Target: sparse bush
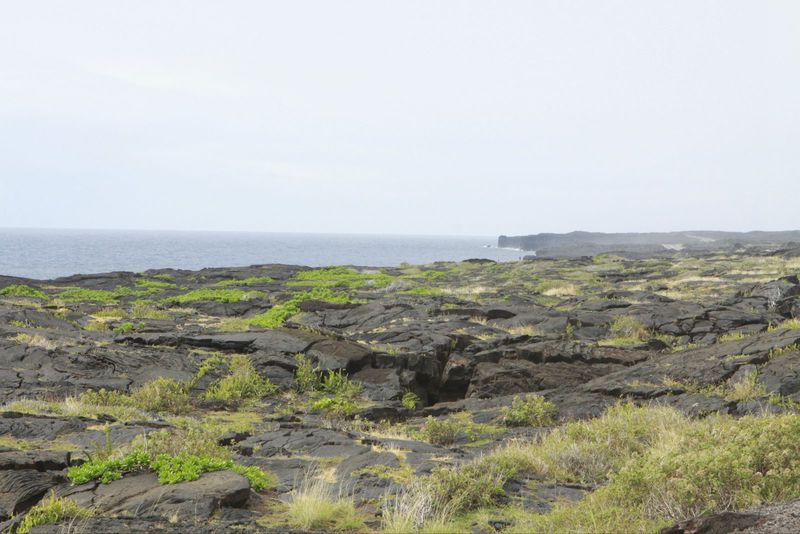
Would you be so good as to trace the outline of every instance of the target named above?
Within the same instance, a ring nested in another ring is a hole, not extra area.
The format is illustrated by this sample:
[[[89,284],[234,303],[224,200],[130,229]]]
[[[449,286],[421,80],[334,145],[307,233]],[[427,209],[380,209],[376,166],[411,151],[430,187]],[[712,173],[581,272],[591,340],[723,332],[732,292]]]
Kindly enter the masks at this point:
[[[230,361],[230,374],[221,379],[210,387],[204,396],[208,399],[223,401],[230,404],[237,405],[248,400],[256,399],[275,394],[279,389],[267,378],[261,377],[255,369],[249,357],[242,355],[234,355]]]
[[[41,348],[48,350],[54,350],[59,346],[56,342],[39,335],[33,335],[25,333],[20,333],[8,338],[18,343]]]
[[[457,421],[451,420],[438,420],[432,416],[428,416],[425,423],[419,432],[421,438],[430,443],[438,445],[450,445],[456,442],[461,432],[461,426]]]
[[[548,426],[553,423],[556,412],[555,405],[540,395],[528,395],[524,397],[515,396],[510,407],[503,408],[503,422],[508,426],[530,426],[539,427]]]
[[[186,384],[171,378],[164,377],[160,377],[143,385],[131,394],[131,398],[135,406],[145,411],[162,412],[167,412],[175,414],[187,412],[191,405],[191,400],[188,393]]]
[[[171,319],[170,313],[164,310],[160,310],[153,305],[145,301],[137,301],[132,304],[130,315],[131,318],[137,320],[167,320]]]
[[[305,354],[300,353],[295,356],[297,367],[295,374],[296,387],[299,393],[308,393],[320,389],[321,385],[321,381],[319,369]]]
[[[35,527],[51,524],[56,524],[65,520],[71,520],[91,517],[93,514],[92,510],[80,506],[72,500],[67,498],[57,497],[54,492],[51,495],[29,510],[16,530],[16,534],[26,534]]]

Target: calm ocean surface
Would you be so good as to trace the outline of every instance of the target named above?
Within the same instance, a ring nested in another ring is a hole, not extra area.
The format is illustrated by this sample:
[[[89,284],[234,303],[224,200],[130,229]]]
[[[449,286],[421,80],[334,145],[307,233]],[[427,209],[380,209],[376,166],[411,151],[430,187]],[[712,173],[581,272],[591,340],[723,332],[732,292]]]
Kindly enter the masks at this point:
[[[496,248],[496,237],[392,236],[258,233],[126,231],[0,229],[0,275],[45,279],[69,275],[116,271],[140,271],[156,268],[200,269],[206,267],[239,266],[274,263],[314,266],[337,265],[392,266],[402,263],[422,264],[437,261],[457,261],[472,258],[487,258],[499,261],[519,260],[523,252]]]

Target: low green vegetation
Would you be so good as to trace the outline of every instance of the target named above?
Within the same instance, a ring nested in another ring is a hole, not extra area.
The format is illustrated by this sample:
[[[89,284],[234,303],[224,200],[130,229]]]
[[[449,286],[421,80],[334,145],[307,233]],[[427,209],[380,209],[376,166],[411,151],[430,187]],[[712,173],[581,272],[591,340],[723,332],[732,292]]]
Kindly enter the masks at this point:
[[[283,325],[286,320],[300,313],[300,303],[305,301],[316,300],[337,304],[342,304],[357,303],[361,301],[351,299],[346,292],[335,292],[325,287],[317,287],[310,291],[295,292],[291,295],[290,299],[282,303],[274,305],[271,309],[261,314],[252,317],[248,322],[253,326],[264,328],[277,328]]]
[[[69,288],[57,294],[56,297],[60,300],[66,303],[73,303],[86,301],[97,302],[108,304],[112,304],[116,302],[118,298],[126,294],[131,294],[132,292],[123,288],[119,288],[113,291],[78,288]]]
[[[93,515],[93,511],[87,508],[82,507],[69,498],[58,497],[53,492],[52,494],[30,509],[25,516],[22,521],[13,532],[16,534],[26,534],[34,528],[39,526],[59,523],[63,521],[89,518]]]
[[[13,284],[0,289],[0,297],[13,297],[34,298],[46,300],[48,298],[46,294],[40,290],[26,285]]]
[[[440,296],[445,294],[444,290],[438,288],[427,286],[420,286],[400,291],[396,294],[402,295],[417,296],[426,297],[424,296],[433,297]]]
[[[377,289],[383,288],[389,285],[394,281],[394,277],[380,272],[362,272],[344,267],[328,267],[300,272],[286,285],[318,288]]]
[[[528,395],[523,397],[515,396],[512,401],[512,406],[503,408],[503,423],[508,426],[527,426],[540,427],[549,426],[553,424],[556,413],[556,408],[554,404],[543,397],[539,395]]]
[[[135,450],[119,458],[93,460],[80,465],[69,468],[68,475],[73,484],[78,485],[97,480],[105,484],[118,480],[128,473],[146,470],[151,470],[157,473],[159,482],[164,485],[196,480],[204,473],[223,470],[231,470],[247,478],[255,492],[275,485],[275,479],[257,467],[248,467],[236,464],[232,460],[183,453],[173,456],[162,454],[154,456],[142,450]]]
[[[135,286],[142,289],[146,290],[150,290],[150,292],[157,292],[168,289],[173,289],[178,288],[177,284],[167,281],[155,279],[140,279],[135,281]]]
[[[209,358],[201,364],[196,374],[189,381],[180,381],[167,377],[160,377],[144,384],[128,394],[117,391],[103,389],[84,392],[79,398],[82,403],[100,407],[107,406],[124,407],[148,412],[182,414],[191,410],[194,402],[189,393],[207,373],[214,369],[227,369],[227,374],[211,384],[204,395],[205,399],[223,401],[227,406],[238,407],[249,401],[253,401],[277,393],[277,387],[255,370],[250,359],[244,355],[235,355],[228,358],[218,356]]]
[[[214,286],[219,287],[237,287],[254,285],[267,284],[275,281],[274,279],[268,276],[264,276],[260,277],[253,277],[241,279],[236,279],[224,280],[216,283]]]
[[[260,297],[264,294],[257,291],[247,291],[236,289],[196,289],[187,293],[166,299],[170,302],[177,303],[190,303],[200,301],[213,301],[227,303],[233,303]]]

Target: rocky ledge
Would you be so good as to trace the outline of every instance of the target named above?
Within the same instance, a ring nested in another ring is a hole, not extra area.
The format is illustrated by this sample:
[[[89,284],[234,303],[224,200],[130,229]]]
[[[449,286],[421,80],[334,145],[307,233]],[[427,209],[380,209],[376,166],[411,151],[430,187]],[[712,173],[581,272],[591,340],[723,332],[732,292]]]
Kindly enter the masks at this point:
[[[614,256],[499,264],[486,260],[380,269],[338,267],[326,269],[273,265],[194,271],[165,270],[74,276],[47,281],[0,277],[0,528],[12,532],[241,532],[380,531],[495,532],[640,530],[677,532],[790,531],[800,490],[796,411],[800,403],[800,269],[797,249],[629,260]]]

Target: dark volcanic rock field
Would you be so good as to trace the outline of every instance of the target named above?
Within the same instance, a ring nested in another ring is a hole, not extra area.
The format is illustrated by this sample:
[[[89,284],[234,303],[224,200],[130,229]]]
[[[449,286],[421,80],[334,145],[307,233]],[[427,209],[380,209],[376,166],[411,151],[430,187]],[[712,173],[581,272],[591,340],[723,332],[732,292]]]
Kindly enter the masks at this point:
[[[800,263],[795,251],[674,256],[630,261],[612,256],[499,264],[483,260],[381,269],[355,268],[312,269],[281,265],[190,271],[167,270],[75,276],[49,281],[0,278],[0,531],[23,527],[28,510],[64,496],[85,511],[65,515],[54,525],[33,526],[35,532],[122,532],[269,532],[389,529],[385,517],[396,495],[450,466],[464,466],[508,442],[534,442],[553,428],[571,421],[593,419],[624,400],[643,406],[669,406],[695,420],[723,413],[734,417],[793,412],[800,397]],[[492,495],[494,508],[487,516],[462,514],[483,506],[463,506],[457,514],[467,532],[498,532],[521,521],[511,509],[546,515],[555,505],[583,500],[602,484],[556,476],[509,474]],[[297,502],[324,486],[327,498],[353,504],[352,518],[343,511],[325,524],[302,519]],[[513,421],[512,403],[539,395],[552,407],[542,420]],[[763,524],[777,532],[775,513],[788,513],[785,505],[737,515],[743,529]],[[732,520],[717,531],[730,531],[737,523]],[[690,518],[663,515],[677,524]],[[119,473],[103,481],[102,473]]]

